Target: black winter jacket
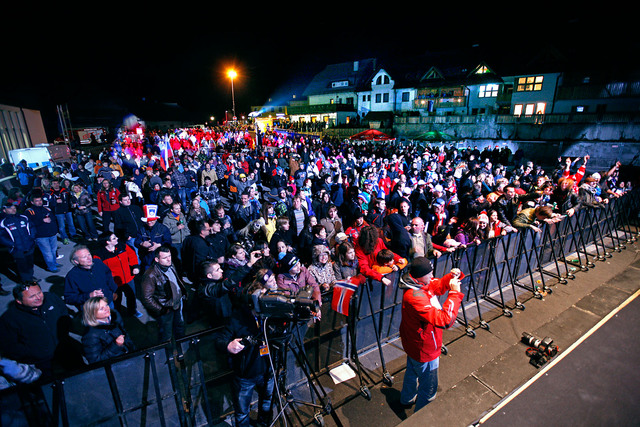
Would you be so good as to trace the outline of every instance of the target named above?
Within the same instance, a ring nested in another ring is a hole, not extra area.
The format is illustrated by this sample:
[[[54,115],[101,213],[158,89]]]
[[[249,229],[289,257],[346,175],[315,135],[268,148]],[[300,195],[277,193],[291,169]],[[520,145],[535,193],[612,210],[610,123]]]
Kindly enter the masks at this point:
[[[105,360],[122,355],[135,350],[135,346],[129,335],[126,333],[121,315],[115,310],[111,310],[111,322],[107,324],[90,327],[82,338],[83,351],[86,358],[89,363],[93,363]],[[125,335],[125,343],[121,346],[115,343],[116,338],[121,335]]]
[[[32,363],[38,365],[50,362],[53,358],[59,342],[70,326],[70,319],[66,305],[56,294],[45,292],[43,304],[35,310],[15,302],[10,303],[5,313],[0,318],[0,351],[3,356],[23,363]]]

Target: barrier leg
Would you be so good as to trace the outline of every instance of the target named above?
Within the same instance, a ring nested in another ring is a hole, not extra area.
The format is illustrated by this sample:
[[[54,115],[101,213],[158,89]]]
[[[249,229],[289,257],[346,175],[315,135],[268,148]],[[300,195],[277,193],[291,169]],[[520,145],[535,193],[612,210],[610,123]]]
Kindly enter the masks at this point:
[[[371,280],[368,280],[364,285],[366,291],[372,318],[372,323],[374,327],[374,331],[383,371],[383,382],[391,387],[393,384],[393,378],[387,370],[382,347],[379,327],[380,325],[376,324],[376,320],[375,317],[376,311],[374,311],[373,302],[371,296],[371,288],[373,284]],[[377,311],[378,315],[382,317],[382,311]]]
[[[519,301],[515,287],[516,282],[513,277],[514,276],[509,268],[508,249],[505,241],[511,242],[511,238],[504,237],[494,239],[494,250],[491,251],[491,261],[492,270],[495,272],[498,283],[498,292],[500,297],[500,301],[497,300],[490,295],[489,296],[488,285],[490,279],[490,275],[487,276],[487,280],[484,291],[484,299],[487,301],[496,305],[502,309],[503,313],[506,317],[512,317],[513,315],[511,309],[516,308],[524,310],[525,306]],[[509,282],[511,285],[515,302],[515,307],[512,308],[507,305],[504,293],[503,285],[503,281],[505,273],[505,267],[510,278]],[[495,255],[495,247],[498,243],[502,245],[502,249],[505,256],[505,262],[502,263],[502,270],[500,273]]]
[[[456,320],[464,326],[466,334],[472,338],[476,336],[474,329],[470,324],[467,316],[465,304],[461,304],[462,319],[458,316]],[[465,276],[469,277],[469,289],[474,293],[478,315],[482,325],[486,325],[486,322],[482,321],[481,311],[474,281],[475,271],[469,271]],[[451,254],[452,264],[452,268],[457,268],[462,270],[461,265],[462,256],[468,253],[466,249],[458,249]],[[445,346],[444,351],[448,352]],[[473,265],[472,263],[467,265]]]
[[[356,291],[353,296],[350,302],[350,313],[347,320],[348,334],[349,342],[348,346],[350,353],[350,359],[355,365],[357,374],[360,384],[359,393],[368,400],[371,400],[372,396],[363,376],[363,368],[358,355],[356,339],[356,331],[361,304],[361,298],[359,298]]]

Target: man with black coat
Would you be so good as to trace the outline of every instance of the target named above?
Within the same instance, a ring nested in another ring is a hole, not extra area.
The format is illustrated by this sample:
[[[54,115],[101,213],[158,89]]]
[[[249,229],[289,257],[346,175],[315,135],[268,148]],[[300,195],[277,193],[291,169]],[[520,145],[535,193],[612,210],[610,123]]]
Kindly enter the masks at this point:
[[[70,238],[72,239],[76,238],[77,233],[74,222],[71,207],[71,197],[68,189],[61,187],[60,179],[56,179],[52,180],[52,187],[48,196],[49,202],[49,206],[55,215],[57,220],[60,236],[63,240],[63,244],[68,244]]]
[[[43,292],[38,284],[25,284],[16,286],[13,291],[14,301],[8,305],[6,312],[0,318],[0,352],[3,356],[22,363],[33,364],[42,371],[44,377],[51,375],[55,366],[62,364],[80,363],[79,352],[76,353],[77,358],[69,357],[73,347],[69,345],[70,340],[68,333],[71,323],[67,307],[60,297],[50,292]]]
[[[142,302],[149,315],[157,321],[159,341],[166,342],[173,338],[177,339],[185,336],[184,304],[187,294],[187,290],[185,285],[172,262],[171,247],[163,245],[154,251],[154,262],[145,272],[141,282],[142,296]]]
[[[208,220],[210,227],[210,234],[205,238],[212,252],[212,259],[221,263],[224,262],[224,257],[232,242],[230,241],[227,233],[225,233],[223,229],[224,225],[224,221],[219,218]]]
[[[206,312],[211,314],[210,319],[212,327],[216,327],[225,325],[229,322],[233,309],[232,296],[236,295],[240,289],[237,283],[228,278],[223,278],[224,272],[221,264],[216,261],[207,261],[201,264],[199,273],[198,290],[197,292],[201,307],[207,308]]]
[[[45,262],[47,270],[54,273],[59,271],[59,265],[56,260],[57,258],[57,243],[58,227],[56,218],[50,208],[43,206],[42,192],[38,191],[31,194],[31,206],[25,211],[25,215],[31,219],[35,228],[35,240]]]
[[[229,362],[234,374],[232,386],[235,426],[251,426],[250,413],[250,407],[254,390],[258,391],[258,422],[269,426],[272,417],[274,382],[274,378],[269,361],[278,350],[267,344],[262,333],[260,322],[266,321],[258,316],[251,298],[255,294],[257,298],[266,292],[275,291],[277,287],[274,272],[267,271],[255,280],[245,291],[244,303],[235,309],[227,325],[216,336],[216,348],[229,356]],[[269,344],[275,343],[277,337],[267,337]]]
[[[536,198],[540,196],[540,193],[534,192],[520,196],[517,194],[513,185],[507,185],[504,190],[504,193],[493,203],[492,208],[497,211],[499,220],[507,226],[511,226],[519,211],[520,205],[525,202]]]
[[[119,196],[120,202],[120,207],[114,212],[114,232],[116,235],[123,236],[128,244],[136,249],[135,246],[135,240],[140,230],[144,225],[142,221],[143,213],[141,208],[131,202],[131,198],[129,194],[124,193]]]
[[[209,235],[211,228],[207,220],[201,220],[190,224],[191,234],[185,238],[182,244],[181,253],[183,273],[194,284],[200,275],[200,265],[205,261],[214,259],[212,249],[206,240]]]

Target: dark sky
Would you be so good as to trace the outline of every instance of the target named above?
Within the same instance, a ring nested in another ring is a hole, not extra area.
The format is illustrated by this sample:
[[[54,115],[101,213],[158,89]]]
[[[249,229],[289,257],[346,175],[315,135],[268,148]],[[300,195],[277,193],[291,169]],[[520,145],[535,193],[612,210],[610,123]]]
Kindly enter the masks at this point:
[[[364,11],[352,6],[323,4],[319,10],[278,10],[280,5],[260,10],[254,6],[241,3],[224,6],[215,5],[207,7],[152,6],[153,10],[129,6],[108,11],[91,9],[95,4],[89,4],[83,9],[58,9],[17,12],[1,30],[4,38],[1,54],[16,66],[1,68],[0,104],[16,95],[30,95],[33,101],[58,105],[88,94],[97,101],[106,94],[166,102],[176,102],[188,108],[218,115],[231,107],[230,81],[223,73],[231,65],[240,73],[234,84],[237,112],[247,112],[252,105],[260,105],[282,93],[301,92],[301,85],[328,64],[370,57],[401,56],[453,47],[467,47],[476,43],[503,49],[507,56],[513,49],[552,41],[575,49],[592,50],[596,59],[601,46],[610,46],[613,39],[617,48],[629,29],[620,20],[614,21],[584,10],[584,5],[577,11],[557,9],[547,14],[487,10],[441,6],[438,10],[424,5],[424,11],[384,11],[390,4],[363,6]]]

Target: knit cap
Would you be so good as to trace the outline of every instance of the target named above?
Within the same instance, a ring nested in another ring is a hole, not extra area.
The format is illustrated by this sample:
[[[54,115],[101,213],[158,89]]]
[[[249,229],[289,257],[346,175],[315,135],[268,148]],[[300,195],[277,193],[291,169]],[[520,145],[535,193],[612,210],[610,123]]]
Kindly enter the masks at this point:
[[[433,271],[433,266],[429,259],[425,257],[416,257],[412,262],[410,268],[410,275],[414,278],[420,278],[425,276]]]

